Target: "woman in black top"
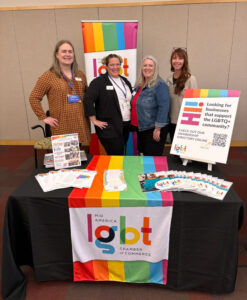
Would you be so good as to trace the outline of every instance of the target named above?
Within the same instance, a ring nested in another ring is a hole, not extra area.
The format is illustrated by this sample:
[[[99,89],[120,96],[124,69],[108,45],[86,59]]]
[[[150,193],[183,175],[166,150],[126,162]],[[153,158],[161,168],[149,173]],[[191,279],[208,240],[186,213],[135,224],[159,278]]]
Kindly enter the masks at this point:
[[[101,60],[106,67],[107,73],[96,78],[91,82],[84,97],[84,102],[86,115],[88,116],[95,127],[97,136],[104,147],[108,155],[124,155],[125,153],[126,143],[128,139],[130,127],[130,104],[132,89],[130,82],[126,78],[119,75],[121,67],[122,59],[121,57],[115,54],[111,54]]]

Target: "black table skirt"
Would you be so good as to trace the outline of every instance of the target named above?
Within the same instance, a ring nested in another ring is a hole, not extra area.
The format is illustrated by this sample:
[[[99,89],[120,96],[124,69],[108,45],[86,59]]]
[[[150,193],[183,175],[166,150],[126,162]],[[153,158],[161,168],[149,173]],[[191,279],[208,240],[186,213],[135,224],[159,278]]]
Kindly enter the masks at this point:
[[[173,192],[174,206],[171,226],[167,282],[166,288],[178,290],[191,290],[204,291],[210,293],[228,293],[234,290],[237,272],[238,254],[238,231],[243,222],[243,201],[238,197],[232,187],[223,201],[187,192]],[[72,189],[64,189],[43,193],[36,180],[34,174],[50,171],[46,169],[34,172],[9,198],[6,206],[3,237],[2,275],[2,295],[4,299],[13,300],[25,300],[26,280],[19,267],[23,265],[33,266],[36,281],[61,280],[73,280],[73,271],[68,202],[67,198]],[[186,167],[182,166],[179,157],[167,157],[169,170],[182,170],[205,173],[223,178],[216,165],[212,173],[206,170],[206,164],[193,162]]]

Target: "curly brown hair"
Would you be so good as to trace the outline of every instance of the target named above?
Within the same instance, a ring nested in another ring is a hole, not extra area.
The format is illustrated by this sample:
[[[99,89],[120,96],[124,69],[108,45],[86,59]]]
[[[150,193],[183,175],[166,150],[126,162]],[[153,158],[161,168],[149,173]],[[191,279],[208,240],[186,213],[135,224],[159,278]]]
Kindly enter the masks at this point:
[[[103,63],[101,64],[108,66],[110,59],[115,58],[117,58],[118,59],[120,64],[122,64],[123,60],[122,57],[116,54],[110,54],[107,56],[102,58],[101,62]]]
[[[184,88],[186,82],[191,75],[189,68],[188,61],[188,57],[187,53],[184,49],[180,48],[177,48],[172,52],[170,60],[171,67],[171,71],[174,72],[174,69],[172,65],[172,60],[174,56],[178,56],[180,59],[184,59],[184,63],[183,66],[181,70],[181,74],[177,80],[175,86],[174,93],[178,95],[180,95]]]

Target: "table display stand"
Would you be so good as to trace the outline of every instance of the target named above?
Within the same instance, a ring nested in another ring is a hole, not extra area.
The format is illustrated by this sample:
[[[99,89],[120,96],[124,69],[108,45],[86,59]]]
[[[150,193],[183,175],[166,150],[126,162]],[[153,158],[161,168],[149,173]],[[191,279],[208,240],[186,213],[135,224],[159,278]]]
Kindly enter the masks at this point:
[[[183,166],[187,166],[188,162],[190,162],[194,160],[195,161],[204,162],[202,163],[207,163],[208,165],[207,169],[209,170],[207,171],[212,171],[212,167],[213,163],[215,166],[216,162],[205,160],[200,160],[190,157],[188,157],[180,155],[180,157],[183,163],[182,162]]]

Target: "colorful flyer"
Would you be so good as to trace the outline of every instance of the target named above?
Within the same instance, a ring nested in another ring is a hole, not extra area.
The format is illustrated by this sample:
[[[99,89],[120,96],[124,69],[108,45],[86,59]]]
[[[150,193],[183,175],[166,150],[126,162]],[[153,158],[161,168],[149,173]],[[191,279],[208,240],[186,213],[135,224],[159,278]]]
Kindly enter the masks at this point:
[[[60,169],[72,167],[81,166],[80,151],[79,144],[78,135],[79,134],[76,133],[72,134],[68,134],[52,136],[51,139],[52,143],[53,155],[55,169]]]

